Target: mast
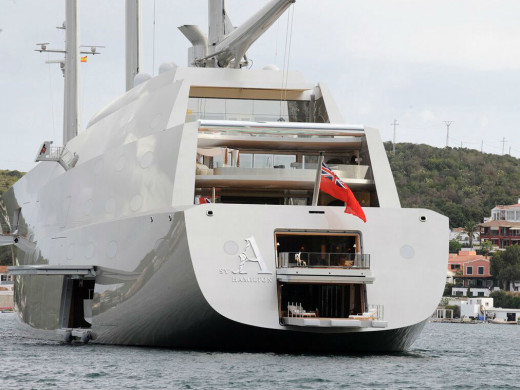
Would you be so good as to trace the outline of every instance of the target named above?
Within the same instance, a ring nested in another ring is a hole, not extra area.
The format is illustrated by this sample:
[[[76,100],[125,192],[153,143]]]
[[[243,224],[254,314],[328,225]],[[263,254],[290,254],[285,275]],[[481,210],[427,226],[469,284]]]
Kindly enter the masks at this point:
[[[225,12],[226,0],[208,0],[208,15],[209,25],[208,54],[214,54],[216,45],[221,41],[225,34]]]
[[[141,26],[140,20],[141,0],[126,0],[126,90],[128,91],[134,87],[134,81],[135,77],[139,72],[141,64],[140,62]]]
[[[78,20],[78,0],[65,0],[66,6],[66,20],[65,24],[66,40],[65,55],[64,78],[64,109],[63,132],[63,146],[78,134],[79,128],[79,109],[78,96],[79,74],[79,69]]]

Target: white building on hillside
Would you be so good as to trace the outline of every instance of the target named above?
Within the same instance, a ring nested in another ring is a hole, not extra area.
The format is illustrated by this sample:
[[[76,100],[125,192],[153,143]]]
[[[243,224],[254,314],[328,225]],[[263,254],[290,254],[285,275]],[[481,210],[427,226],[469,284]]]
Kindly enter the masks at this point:
[[[461,318],[477,318],[486,319],[486,313],[488,310],[493,308],[493,298],[483,298],[470,298],[466,301],[461,303]]]

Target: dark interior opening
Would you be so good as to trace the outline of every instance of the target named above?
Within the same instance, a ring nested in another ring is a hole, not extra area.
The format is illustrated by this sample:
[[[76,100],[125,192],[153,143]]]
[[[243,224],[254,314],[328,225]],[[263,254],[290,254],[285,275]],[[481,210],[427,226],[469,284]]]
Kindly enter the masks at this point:
[[[91,327],[91,324],[85,320],[85,313],[84,309],[85,305],[84,301],[92,299],[95,284],[95,280],[74,279],[69,281],[72,283],[69,319],[68,320],[68,327],[73,328],[87,328]]]
[[[283,284],[280,289],[281,297],[281,317],[289,316],[288,309],[288,305],[296,305],[308,312],[314,312],[317,317],[338,318],[348,318],[349,315],[355,315],[363,313],[365,311],[365,285],[359,284],[325,285],[317,284]]]
[[[299,234],[276,234],[277,249],[278,253],[289,252],[306,252],[329,253],[356,253],[358,236],[354,234],[348,235],[321,235]]]
[[[284,198],[282,197],[249,196],[226,196],[222,195],[220,198],[220,203],[239,204],[257,204],[280,205],[284,205]]]

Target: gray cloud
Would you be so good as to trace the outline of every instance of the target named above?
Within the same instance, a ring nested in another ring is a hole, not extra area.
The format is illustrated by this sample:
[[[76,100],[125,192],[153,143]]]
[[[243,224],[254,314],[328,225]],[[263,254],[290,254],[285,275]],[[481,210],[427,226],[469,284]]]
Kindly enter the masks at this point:
[[[297,0],[295,5],[290,68],[304,73],[309,81],[326,83],[336,98],[346,121],[380,128],[384,140],[392,137],[391,121],[399,120],[397,141],[421,142],[443,147],[445,143],[444,120],[453,120],[451,144],[479,148],[484,139],[484,151],[500,153],[502,136],[507,139],[506,150],[511,146],[513,155],[520,155],[520,143],[516,136],[516,127],[519,122],[518,98],[520,55],[520,26],[516,20],[520,10],[520,3],[512,0],[393,0],[342,1],[332,0]],[[0,4],[0,131],[3,141],[0,168],[28,170],[33,166],[32,160],[41,140],[61,138],[63,80],[57,66],[44,64],[46,59],[59,57],[34,52],[35,42],[50,41],[53,47],[63,47],[64,33],[54,28],[62,23],[64,16],[64,0],[22,0],[17,2],[2,0]],[[81,67],[83,125],[97,111],[124,92],[124,0],[82,0],[81,5],[81,43],[107,46],[101,56],[91,57]],[[186,63],[188,42],[176,29],[181,24],[198,24],[205,29],[207,25],[207,0],[194,0],[188,3],[168,0],[156,0],[154,18],[152,0],[143,0],[143,71],[152,73],[164,62]],[[249,54],[257,68],[269,63],[283,66],[287,17],[285,14],[253,47]],[[265,1],[228,0],[228,11],[234,23],[239,24]],[[155,43],[152,38],[155,18]]]

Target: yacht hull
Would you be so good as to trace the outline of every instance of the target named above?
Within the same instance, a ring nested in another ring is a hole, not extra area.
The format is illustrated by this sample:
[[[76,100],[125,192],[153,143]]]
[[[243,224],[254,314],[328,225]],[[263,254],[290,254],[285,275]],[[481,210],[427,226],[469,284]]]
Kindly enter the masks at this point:
[[[122,242],[117,257],[125,259],[126,269],[106,271],[110,260],[100,261],[94,289],[91,331],[98,343],[199,349],[304,352],[375,352],[404,351],[415,341],[436,304],[429,290],[442,289],[443,266],[435,258],[436,250],[426,259],[417,259],[417,266],[437,271],[422,280],[404,277],[394,280],[388,265],[403,260],[387,258],[384,264],[373,261],[372,269],[376,282],[368,287],[368,299],[387,306],[385,315],[389,325],[386,329],[282,326],[278,310],[277,265],[273,250],[275,227],[298,229],[309,223],[307,207],[293,208],[281,214],[276,206],[207,205],[192,207],[182,212],[162,213],[120,221],[121,225],[112,223],[102,224],[75,232],[79,236],[92,237],[93,231],[101,237],[117,230],[128,240]],[[65,276],[37,276],[17,276],[15,293],[16,307],[23,320],[36,329],[59,330],[63,324],[60,307],[63,303]],[[255,237],[259,244],[256,255],[263,255],[269,274],[261,274],[261,268],[251,263],[242,275],[237,272],[243,238]],[[313,229],[342,227],[362,228],[352,216],[343,215],[340,208],[328,209],[325,214],[312,222]],[[386,211],[380,209],[367,211],[371,221],[397,220],[391,213],[399,213],[402,221],[415,220],[425,210],[408,210]],[[401,300],[396,306],[394,297],[421,286],[423,306],[411,311],[409,300]],[[142,230],[138,245],[142,248],[139,255],[130,243],[138,225]],[[250,223],[238,224],[232,216],[237,213]],[[377,252],[377,246],[371,249],[369,240],[364,240],[367,251]],[[238,243],[238,252],[229,251],[230,243]],[[435,223],[435,213],[429,212],[430,223]],[[392,246],[387,242],[383,251],[392,251]],[[394,298],[384,293],[393,287]],[[413,243],[414,235],[409,233],[408,242]],[[403,242],[395,242],[396,253]],[[259,223],[261,216],[271,222]],[[19,248],[18,258],[26,257]],[[141,227],[145,224],[149,227],[148,233]],[[380,232],[380,240],[387,241]]]

